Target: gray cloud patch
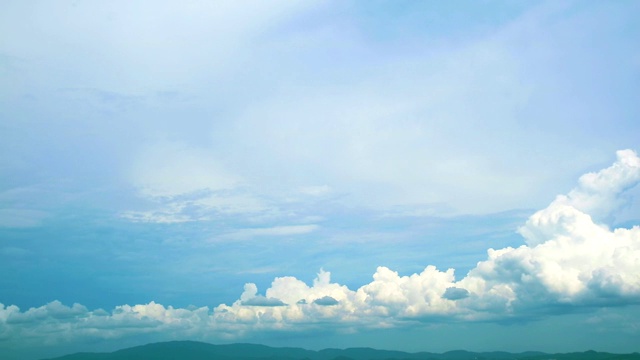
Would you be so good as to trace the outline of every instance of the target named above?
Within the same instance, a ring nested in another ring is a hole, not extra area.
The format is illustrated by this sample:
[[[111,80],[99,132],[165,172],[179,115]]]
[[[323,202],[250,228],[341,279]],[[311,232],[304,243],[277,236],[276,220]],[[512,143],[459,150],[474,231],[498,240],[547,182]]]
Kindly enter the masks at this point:
[[[318,305],[325,306],[337,305],[340,302],[334,298],[330,296],[325,296],[323,297],[315,300],[312,302]]]
[[[276,298],[268,297],[266,297],[259,295],[252,298],[242,301],[242,305],[249,306],[286,306],[286,304],[282,301]]]
[[[466,298],[469,296],[469,291],[465,289],[461,288],[454,287],[450,287],[445,290],[445,291],[442,297],[449,300],[458,300]]]

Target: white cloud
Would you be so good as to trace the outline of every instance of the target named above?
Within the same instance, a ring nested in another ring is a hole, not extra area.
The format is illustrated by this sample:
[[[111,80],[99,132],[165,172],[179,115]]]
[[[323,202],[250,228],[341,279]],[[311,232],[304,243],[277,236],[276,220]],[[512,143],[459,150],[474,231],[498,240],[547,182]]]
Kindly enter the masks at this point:
[[[568,195],[560,195],[546,208],[535,213],[519,231],[525,238],[528,245],[537,245],[562,235],[574,238],[606,238],[610,232],[606,226],[597,224],[592,219],[594,213],[604,217],[613,210],[620,207],[623,203],[625,192],[640,182],[640,160],[635,152],[631,150],[622,150],[617,152],[617,161],[610,167],[595,173],[589,173],[580,177],[579,186],[570,191]]]
[[[445,317],[453,319],[484,320],[518,319],[551,314],[555,306],[578,306],[615,305],[636,303],[640,292],[640,269],[636,260],[640,254],[640,227],[610,230],[607,226],[594,222],[590,215],[580,210],[611,212],[624,192],[640,181],[640,160],[632,150],[618,151],[618,160],[609,168],[580,177],[580,185],[566,196],[560,196],[546,208],[534,214],[520,230],[527,244],[517,248],[489,249],[487,260],[481,262],[464,277],[456,282],[453,269],[442,271],[428,265],[422,273],[403,276],[385,267],[379,267],[373,277],[373,281],[355,290],[331,282],[328,272],[321,271],[311,287],[294,277],[277,277],[266,292],[267,297],[281,299],[289,306],[270,310],[268,315],[281,320],[278,326],[285,327],[288,323],[310,322],[330,318],[337,322],[369,323],[373,319],[380,323],[395,323],[405,320],[422,320]],[[237,303],[231,306],[222,305],[217,309],[224,309],[227,321],[237,316],[247,317],[246,309]],[[320,309],[309,306],[330,298],[337,302],[329,309]]]
[[[634,151],[629,150],[621,150],[617,152],[617,161],[610,167],[596,173],[589,173],[580,177],[579,182],[579,186],[571,191],[567,196],[561,196],[557,198],[555,202],[569,205],[599,220],[610,214],[611,211],[619,208],[629,202],[630,199],[624,197],[625,191],[637,185],[640,180],[640,160]]]
[[[249,284],[245,284],[244,291],[240,297],[240,301],[241,305],[246,306],[285,306],[286,304],[280,300],[276,298],[270,297],[266,297],[261,295],[257,295],[257,289],[256,285],[252,283],[247,283]]]
[[[489,249],[489,259],[478,264],[461,283],[476,296],[492,293],[503,293],[507,309],[513,310],[517,307],[529,307],[555,303],[579,305],[592,305],[611,302],[634,303],[640,293],[640,281],[638,263],[633,259],[640,255],[640,227],[636,226],[630,229],[622,228],[611,230],[606,225],[595,223],[591,216],[579,209],[600,212],[610,212],[622,194],[640,181],[640,160],[633,150],[618,151],[618,160],[609,168],[581,177],[579,187],[571,191],[568,196],[558,196],[548,207],[533,214],[520,230],[527,244],[517,248]]]
[[[640,298],[640,227],[612,229],[594,222],[588,214],[573,206],[572,201],[584,209],[600,210],[599,205],[611,212],[616,198],[640,180],[640,159],[633,151],[620,151],[616,163],[607,169],[581,177],[580,185],[567,196],[560,196],[546,208],[533,214],[521,230],[527,244],[517,248],[489,249],[487,259],[478,263],[466,276],[456,281],[453,268],[442,272],[430,264],[422,272],[404,276],[386,267],[378,267],[371,282],[355,290],[331,281],[330,273],[321,270],[312,285],[288,276],[275,278],[265,295],[260,295],[256,284],[247,284],[240,298],[230,305],[222,304],[214,308],[178,309],[154,303],[133,306],[123,305],[106,314],[103,310],[89,311],[79,303],[68,308],[57,301],[22,312],[16,307],[0,305],[0,335],[4,338],[46,339],[60,341],[70,337],[120,337],[132,334],[166,331],[179,335],[209,334],[213,329],[218,336],[241,336],[248,332],[268,330],[299,330],[320,324],[363,328],[396,326],[417,321],[439,321],[443,319],[474,321],[495,321],[527,319],[552,315],[559,305],[566,309],[637,304]],[[255,235],[293,234],[316,229],[307,225],[300,227],[280,227],[249,230]]]

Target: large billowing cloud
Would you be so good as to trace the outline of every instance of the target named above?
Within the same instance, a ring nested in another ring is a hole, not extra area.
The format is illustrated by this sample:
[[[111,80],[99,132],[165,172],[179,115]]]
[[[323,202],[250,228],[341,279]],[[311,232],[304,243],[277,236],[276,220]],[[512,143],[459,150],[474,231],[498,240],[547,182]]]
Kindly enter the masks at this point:
[[[404,276],[386,267],[378,267],[371,282],[355,290],[331,281],[330,273],[321,270],[311,286],[294,277],[277,277],[261,296],[255,284],[246,284],[244,293],[231,305],[222,304],[212,309],[206,307],[179,309],[155,303],[119,306],[110,312],[99,309],[91,311],[79,304],[68,307],[56,301],[40,307],[22,311],[16,306],[0,305],[0,339],[45,339],[49,341],[61,341],[75,337],[92,337],[111,338],[131,334],[163,332],[169,330],[176,335],[200,338],[211,336],[234,338],[250,332],[272,330],[299,330],[327,324],[365,328],[397,326],[418,321],[496,321],[527,320],[554,314],[560,306],[564,311],[600,306],[620,306],[640,303],[640,227],[610,229],[592,217],[591,212],[604,218],[623,202],[624,192],[640,182],[640,158],[631,149],[617,152],[617,161],[606,169],[582,176],[577,187],[565,196],[558,196],[548,207],[533,214],[519,230],[526,243],[518,248],[489,249],[487,259],[478,263],[465,277],[457,281],[453,269],[440,270],[430,264],[420,273]]]

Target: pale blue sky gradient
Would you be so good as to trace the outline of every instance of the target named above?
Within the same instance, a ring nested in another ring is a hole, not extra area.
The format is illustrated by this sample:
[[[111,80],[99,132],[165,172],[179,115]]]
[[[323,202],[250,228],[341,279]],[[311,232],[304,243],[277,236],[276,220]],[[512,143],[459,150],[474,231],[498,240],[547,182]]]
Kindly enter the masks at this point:
[[[292,276],[311,285],[321,268],[331,272],[331,280],[354,290],[370,282],[379,265],[409,276],[434,264],[441,272],[453,267],[458,281],[487,257],[487,249],[517,248],[526,242],[517,231],[533,213],[577,186],[580,175],[610,167],[620,149],[639,150],[640,130],[640,3],[632,1],[454,1],[202,2],[136,1],[2,1],[0,17],[0,304],[18,306],[22,312],[58,301],[111,312],[117,306],[156,303],[176,308],[229,306],[241,297],[245,283],[255,283],[261,296],[276,277]],[[203,338],[201,328],[180,337],[218,342],[242,341],[311,348],[365,346],[440,351],[462,348],[470,350],[640,351],[631,339],[640,335],[631,323],[612,327],[622,319],[638,319],[638,302],[622,296],[619,302],[524,310],[509,325],[505,319],[476,322],[447,318],[402,323],[343,334],[338,323],[284,333],[260,327],[247,331]],[[25,358],[171,339],[169,333],[118,333],[113,339],[70,336],[54,346],[43,338],[21,343],[18,326],[0,316],[0,349]],[[639,189],[633,182],[605,216],[593,218],[611,229],[640,225]],[[438,339],[422,348],[416,344],[426,337]],[[558,343],[558,334],[571,334]]]

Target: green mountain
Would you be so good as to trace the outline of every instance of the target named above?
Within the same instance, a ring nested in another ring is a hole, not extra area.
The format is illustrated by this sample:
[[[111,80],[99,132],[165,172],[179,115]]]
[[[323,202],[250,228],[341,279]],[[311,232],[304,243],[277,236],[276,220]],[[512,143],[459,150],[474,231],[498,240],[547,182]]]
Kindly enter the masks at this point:
[[[396,351],[379,350],[368,348],[328,349],[314,351],[297,348],[276,348],[262,345],[246,344],[215,345],[201,342],[189,341],[174,341],[149,344],[125,349],[109,353],[77,353],[48,360],[411,360],[555,360],[640,360],[640,354],[618,354],[590,351],[576,353],[556,354],[549,354],[538,352],[513,353],[501,352],[484,352],[480,353],[458,350],[440,354],[427,352],[411,353]]]

